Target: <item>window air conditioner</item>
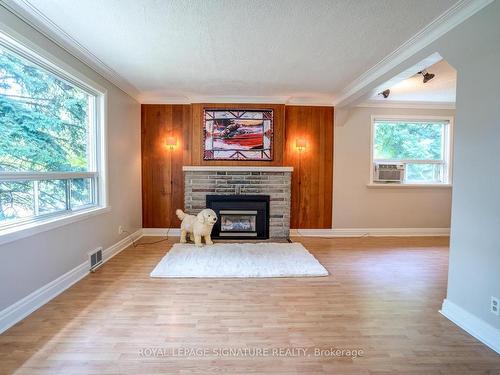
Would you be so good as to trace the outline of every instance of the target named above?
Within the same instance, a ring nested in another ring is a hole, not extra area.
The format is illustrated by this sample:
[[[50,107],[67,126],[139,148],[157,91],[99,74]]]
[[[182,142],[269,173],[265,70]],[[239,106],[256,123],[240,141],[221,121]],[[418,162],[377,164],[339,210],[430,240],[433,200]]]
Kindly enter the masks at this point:
[[[404,179],[405,171],[405,165],[401,163],[375,163],[374,168],[374,182],[399,183],[403,183]]]

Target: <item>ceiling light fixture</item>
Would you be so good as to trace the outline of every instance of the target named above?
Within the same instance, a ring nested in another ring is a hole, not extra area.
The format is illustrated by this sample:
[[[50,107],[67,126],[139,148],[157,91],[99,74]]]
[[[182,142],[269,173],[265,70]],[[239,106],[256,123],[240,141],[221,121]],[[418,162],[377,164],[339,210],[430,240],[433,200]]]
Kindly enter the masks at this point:
[[[390,89],[387,89],[382,92],[377,95],[381,95],[385,98],[388,98],[390,94]]]
[[[423,81],[424,85],[426,83],[435,77],[435,74],[430,73],[425,70],[423,70],[417,73],[420,74],[423,76]]]

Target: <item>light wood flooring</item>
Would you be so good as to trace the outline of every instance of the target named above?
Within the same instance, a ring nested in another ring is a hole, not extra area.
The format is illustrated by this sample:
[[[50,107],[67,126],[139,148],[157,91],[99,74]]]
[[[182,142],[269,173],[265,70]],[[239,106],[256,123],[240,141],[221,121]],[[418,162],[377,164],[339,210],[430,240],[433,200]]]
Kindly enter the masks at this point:
[[[148,275],[174,241],[128,248],[105,264],[98,272],[91,274],[0,336],[0,374],[12,374],[291,374],[500,374],[500,356],[450,322],[438,313],[446,292],[448,253],[448,238],[302,238],[302,242],[331,273],[329,277],[261,279],[151,279]],[[363,357],[316,355],[315,348],[357,349],[363,351]],[[223,355],[215,355],[229,349],[247,348],[247,356]],[[197,353],[180,353],[187,348],[197,349]],[[269,351],[256,358],[258,348]],[[151,242],[159,239],[150,237],[140,242]],[[298,353],[298,348],[307,350],[307,354]],[[285,351],[296,348],[295,353]]]

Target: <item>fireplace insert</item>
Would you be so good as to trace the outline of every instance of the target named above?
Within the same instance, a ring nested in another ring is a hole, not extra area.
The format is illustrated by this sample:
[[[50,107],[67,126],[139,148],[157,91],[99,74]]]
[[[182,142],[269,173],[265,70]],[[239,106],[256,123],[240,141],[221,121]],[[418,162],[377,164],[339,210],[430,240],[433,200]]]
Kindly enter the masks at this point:
[[[206,195],[206,206],[215,211],[219,219],[213,228],[212,235],[213,239],[269,239],[269,205],[270,197],[267,195]]]

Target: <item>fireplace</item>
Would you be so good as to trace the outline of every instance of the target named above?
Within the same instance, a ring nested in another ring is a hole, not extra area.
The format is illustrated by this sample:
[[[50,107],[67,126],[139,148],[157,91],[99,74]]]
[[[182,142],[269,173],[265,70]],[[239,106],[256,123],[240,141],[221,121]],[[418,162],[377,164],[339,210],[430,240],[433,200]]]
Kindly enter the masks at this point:
[[[215,211],[219,219],[213,228],[212,233],[212,238],[217,239],[269,239],[269,207],[270,197],[267,195],[206,195],[206,207]]]
[[[284,239],[289,237],[290,227],[291,179],[293,167],[243,166],[183,166],[184,176],[184,206],[185,212],[194,215],[198,214],[201,210],[207,207],[207,195],[244,196],[256,196],[260,199],[264,196],[269,196],[269,205],[267,209],[268,222],[265,226],[268,230],[267,237],[274,239]],[[255,211],[257,207],[251,206],[239,209],[246,211],[250,210]],[[226,220],[226,232],[230,233],[229,228],[230,223]],[[255,225],[258,233],[259,217],[257,216]],[[237,236],[235,232],[224,237],[225,238]],[[222,209],[235,210],[235,207],[225,207]],[[248,222],[244,221],[241,225],[248,227]],[[261,238],[257,236],[257,239],[266,238],[264,233]],[[250,239],[248,235],[243,238]],[[232,227],[236,229],[237,225]]]

